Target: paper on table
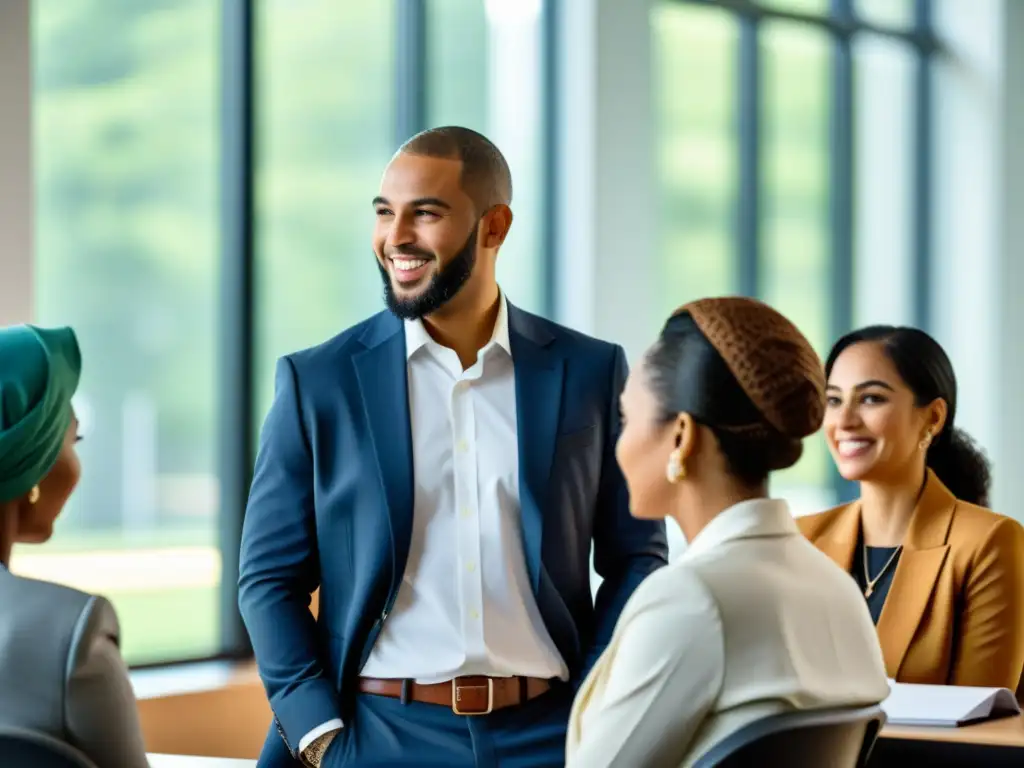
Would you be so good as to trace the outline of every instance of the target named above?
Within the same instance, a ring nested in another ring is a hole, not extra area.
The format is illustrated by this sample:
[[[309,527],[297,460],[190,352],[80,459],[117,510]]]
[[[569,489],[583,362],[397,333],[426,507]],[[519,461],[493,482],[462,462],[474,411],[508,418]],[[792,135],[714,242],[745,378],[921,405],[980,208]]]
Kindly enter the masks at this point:
[[[955,727],[1003,715],[1019,714],[1021,710],[1014,694],[1005,688],[903,684],[890,681],[890,695],[881,704],[889,725],[907,725]]]

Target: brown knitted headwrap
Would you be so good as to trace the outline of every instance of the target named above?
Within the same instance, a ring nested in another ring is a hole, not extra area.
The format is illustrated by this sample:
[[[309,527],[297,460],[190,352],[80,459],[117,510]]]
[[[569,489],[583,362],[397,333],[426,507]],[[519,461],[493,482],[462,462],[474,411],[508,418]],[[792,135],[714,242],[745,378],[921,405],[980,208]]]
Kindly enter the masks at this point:
[[[785,317],[764,303],[744,297],[703,298],[682,306],[673,315],[688,313],[704,336],[718,352],[741,387],[769,424],[786,437],[798,439],[816,432],[822,424],[825,407],[825,377],[822,363],[805,336]]]

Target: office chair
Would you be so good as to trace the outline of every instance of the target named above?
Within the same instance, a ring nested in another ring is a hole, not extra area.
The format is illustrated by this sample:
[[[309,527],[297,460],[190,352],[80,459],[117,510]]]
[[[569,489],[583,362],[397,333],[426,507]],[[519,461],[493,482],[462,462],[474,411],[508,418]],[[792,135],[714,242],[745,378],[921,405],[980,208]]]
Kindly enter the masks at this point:
[[[80,752],[69,745],[47,735],[20,728],[0,727],[0,766],[7,768],[97,768],[94,764]]]
[[[886,717],[879,705],[869,707],[785,712],[753,722],[731,734],[713,747],[699,759],[696,768],[739,768],[743,766],[784,765],[788,768],[864,768]]]

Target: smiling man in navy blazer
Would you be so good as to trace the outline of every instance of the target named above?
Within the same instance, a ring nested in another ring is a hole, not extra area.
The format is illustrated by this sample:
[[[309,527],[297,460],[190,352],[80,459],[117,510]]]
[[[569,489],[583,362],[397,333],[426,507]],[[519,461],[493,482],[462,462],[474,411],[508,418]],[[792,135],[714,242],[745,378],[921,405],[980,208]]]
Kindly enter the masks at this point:
[[[618,399],[627,371],[623,350],[516,309],[501,293],[495,275],[496,257],[512,223],[510,172],[501,152],[483,135],[453,126],[420,133],[400,149],[385,171],[375,206],[374,246],[388,309],[315,348],[284,357],[277,366],[275,398],[264,427],[241,541],[240,606],[276,720],[258,765],[342,765],[562,766],[566,727],[574,689],[610,639],[618,614],[636,586],[667,559],[664,525],[634,520],[613,451],[619,432]],[[594,604],[589,567],[592,542],[596,569],[604,579]],[[310,593],[320,587],[318,619],[309,611]]]

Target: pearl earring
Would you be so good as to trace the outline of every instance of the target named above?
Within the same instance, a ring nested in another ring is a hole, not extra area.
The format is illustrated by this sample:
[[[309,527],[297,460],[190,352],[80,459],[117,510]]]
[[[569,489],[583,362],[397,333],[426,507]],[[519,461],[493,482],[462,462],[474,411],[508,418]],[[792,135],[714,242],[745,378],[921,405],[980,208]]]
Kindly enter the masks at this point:
[[[922,451],[927,451],[929,447],[932,440],[932,434],[931,430],[927,430],[919,445]]]
[[[28,502],[33,505],[37,503],[40,499],[41,493],[39,486],[35,484],[30,491],[28,497]]]
[[[674,484],[687,475],[684,461],[680,450],[676,449],[670,454],[666,470],[666,477],[670,483]]]

